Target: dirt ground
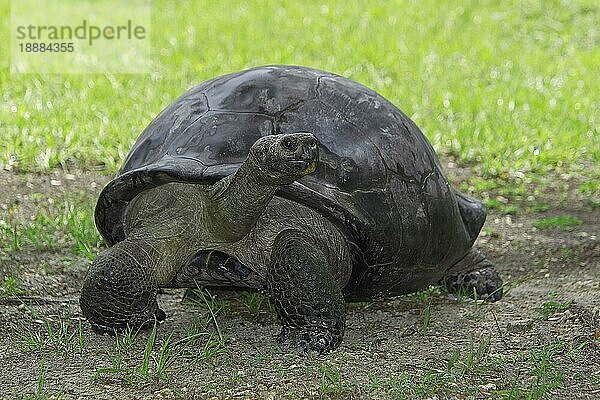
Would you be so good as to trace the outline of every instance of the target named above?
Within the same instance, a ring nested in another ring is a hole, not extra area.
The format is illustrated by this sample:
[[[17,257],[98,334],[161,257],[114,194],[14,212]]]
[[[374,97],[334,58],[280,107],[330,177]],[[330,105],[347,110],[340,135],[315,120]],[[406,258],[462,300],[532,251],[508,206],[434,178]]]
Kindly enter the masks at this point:
[[[139,332],[136,337],[97,336],[80,316],[77,297],[89,260],[72,252],[72,245],[59,239],[52,250],[36,250],[29,246],[0,254],[0,278],[14,276],[25,294],[0,298],[0,398],[154,398],[591,398],[600,398],[600,210],[587,207],[573,188],[573,193],[549,194],[543,201],[553,207],[542,213],[530,212],[504,216],[492,210],[477,244],[497,266],[506,283],[504,299],[494,304],[453,297],[438,288],[381,302],[351,304],[348,308],[346,335],[340,348],[326,356],[304,356],[280,353],[274,339],[280,326],[264,298],[246,293],[215,292],[216,299],[183,301],[183,290],[166,290],[158,299],[169,318],[157,328],[152,348],[152,332]],[[108,177],[92,173],[19,174],[0,172],[0,220],[10,207],[25,221],[48,204],[76,192],[82,204],[92,204]],[[584,222],[577,227],[536,230],[531,224],[539,218],[565,214],[580,217]],[[464,180],[464,174],[450,163],[449,172],[453,182]]]

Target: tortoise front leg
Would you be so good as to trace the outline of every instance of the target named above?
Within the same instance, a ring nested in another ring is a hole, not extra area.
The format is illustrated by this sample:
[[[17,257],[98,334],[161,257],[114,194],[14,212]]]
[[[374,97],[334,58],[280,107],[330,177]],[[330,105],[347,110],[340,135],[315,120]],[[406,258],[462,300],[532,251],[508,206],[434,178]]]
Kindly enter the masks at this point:
[[[158,307],[156,296],[158,287],[152,273],[156,257],[155,251],[150,245],[143,243],[133,243],[126,239],[100,253],[86,274],[81,292],[80,305],[84,316],[88,319],[95,331],[111,333],[122,331],[128,328],[145,328],[150,326],[156,321],[163,321],[167,315]]]
[[[345,323],[345,303],[341,290],[335,282],[325,256],[308,236],[297,230],[286,230],[278,235],[273,246],[267,278],[267,286],[271,300],[274,304],[282,326],[279,341],[284,350],[314,351],[322,353],[335,349],[342,341]]]

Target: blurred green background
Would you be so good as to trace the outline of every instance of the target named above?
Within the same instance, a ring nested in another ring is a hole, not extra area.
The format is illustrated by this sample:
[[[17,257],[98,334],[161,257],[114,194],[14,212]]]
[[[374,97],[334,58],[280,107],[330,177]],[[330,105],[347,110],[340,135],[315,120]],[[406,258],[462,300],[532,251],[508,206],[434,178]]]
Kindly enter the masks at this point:
[[[0,166],[21,171],[47,171],[60,166],[69,170],[101,168],[108,173],[116,172],[132,143],[153,117],[183,91],[211,77],[263,64],[299,64],[326,70],[354,79],[380,92],[411,117],[441,154],[452,156],[463,165],[475,165],[480,176],[504,179],[545,174],[552,170],[576,172],[592,180],[600,176],[600,6],[598,1],[359,1],[158,1],[152,1],[152,73],[144,75],[108,74],[55,75],[9,74],[8,45],[9,0],[0,1],[0,15],[5,26],[0,38],[3,66],[0,70]]]

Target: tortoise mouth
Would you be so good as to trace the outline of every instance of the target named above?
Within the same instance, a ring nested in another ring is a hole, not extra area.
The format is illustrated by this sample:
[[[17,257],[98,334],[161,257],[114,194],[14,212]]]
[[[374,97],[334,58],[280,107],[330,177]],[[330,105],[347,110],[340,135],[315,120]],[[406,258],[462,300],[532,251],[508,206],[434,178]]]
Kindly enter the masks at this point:
[[[317,169],[318,160],[316,159],[303,160],[293,159],[289,159],[287,160],[282,160],[269,164],[268,171],[271,178],[279,180],[282,179],[286,182],[290,182],[312,173]]]
[[[309,174],[315,171],[317,167],[317,159],[312,159],[308,160],[291,160],[286,163],[291,166],[293,170],[304,172],[305,174]]]
[[[288,160],[277,162],[271,164],[272,170],[277,171],[283,174],[294,173],[311,173],[315,171],[317,167],[317,159],[309,160],[303,160],[291,159],[293,160]]]

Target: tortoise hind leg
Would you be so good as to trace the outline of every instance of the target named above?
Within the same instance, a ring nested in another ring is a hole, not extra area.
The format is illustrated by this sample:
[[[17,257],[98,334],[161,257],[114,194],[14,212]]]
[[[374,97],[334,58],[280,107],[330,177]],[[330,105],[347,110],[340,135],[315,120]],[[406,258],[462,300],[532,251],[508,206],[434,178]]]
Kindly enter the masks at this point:
[[[147,328],[155,322],[164,320],[167,316],[158,306],[156,299],[157,287],[151,274],[151,266],[153,262],[153,250],[149,245],[131,243],[127,239],[103,251],[94,262],[86,274],[80,296],[80,304],[83,314],[89,321],[95,331],[102,333],[112,333],[122,331],[128,328]]]
[[[284,350],[314,351],[322,353],[335,349],[342,341],[345,323],[345,303],[341,290],[336,283],[323,253],[312,240],[300,231],[286,230],[278,235],[273,246],[267,278],[267,287],[282,325],[279,341]]]
[[[497,301],[501,299],[503,295],[503,281],[492,263],[475,248],[471,248],[471,250],[459,261],[447,271],[445,276],[440,283],[448,288],[451,293],[465,293],[474,298],[475,294],[478,298],[486,298],[492,301]]]

